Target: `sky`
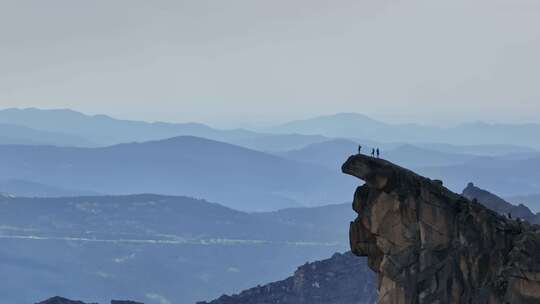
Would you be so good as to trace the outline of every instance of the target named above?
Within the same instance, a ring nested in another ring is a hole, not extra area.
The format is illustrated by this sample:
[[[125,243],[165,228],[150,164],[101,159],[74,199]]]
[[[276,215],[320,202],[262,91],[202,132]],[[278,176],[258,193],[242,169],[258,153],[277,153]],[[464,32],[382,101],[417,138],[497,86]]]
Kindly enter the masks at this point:
[[[295,0],[193,0],[189,1],[103,0],[86,1],[78,0],[0,0],[0,108],[13,107],[68,108],[92,114],[103,113],[122,118],[184,122],[197,121],[216,126],[258,126],[338,112],[358,112],[391,122],[412,122],[443,125],[480,120],[491,122],[540,122],[540,2],[536,0]]]

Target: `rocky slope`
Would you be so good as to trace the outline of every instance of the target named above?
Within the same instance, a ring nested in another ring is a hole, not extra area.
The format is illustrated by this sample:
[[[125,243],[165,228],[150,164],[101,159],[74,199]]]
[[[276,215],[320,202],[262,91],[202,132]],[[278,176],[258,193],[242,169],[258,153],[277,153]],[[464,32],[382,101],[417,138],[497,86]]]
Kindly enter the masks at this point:
[[[534,224],[540,224],[540,213],[536,214],[531,211],[528,207],[522,204],[514,205],[508,202],[496,195],[477,187],[473,183],[469,183],[462,193],[463,196],[471,200],[477,199],[476,200],[488,208],[505,216],[511,216],[515,218],[519,218]]]
[[[378,274],[378,303],[540,303],[540,227],[503,217],[480,204],[447,190],[440,181],[430,180],[384,160],[376,159],[361,155],[349,157],[342,168],[342,172],[363,179],[366,183],[357,189],[354,196],[353,208],[358,214],[357,219],[351,223],[350,232],[351,249],[355,254],[368,257],[368,266]]]
[[[298,268],[294,275],[284,280],[244,291],[238,295],[228,296],[223,296],[216,300],[209,302],[201,302],[197,304],[269,304],[273,303],[288,304],[351,304],[374,303],[376,299],[375,287],[373,283],[372,275],[365,266],[365,261],[349,253],[344,254],[336,254],[329,259],[312,263],[308,263]]]

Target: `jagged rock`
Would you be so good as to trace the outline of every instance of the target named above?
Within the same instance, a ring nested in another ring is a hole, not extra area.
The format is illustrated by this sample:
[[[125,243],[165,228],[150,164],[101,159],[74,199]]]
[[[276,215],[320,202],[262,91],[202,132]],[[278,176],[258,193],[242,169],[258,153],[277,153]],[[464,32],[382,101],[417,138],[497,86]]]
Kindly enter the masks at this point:
[[[376,295],[373,276],[365,266],[365,261],[349,253],[345,254],[336,254],[329,259],[312,263],[308,263],[298,268],[294,275],[284,280],[244,291],[237,295],[229,296],[225,295],[209,303],[210,304],[272,304],[276,303],[283,304],[352,304],[375,303]],[[200,302],[197,304],[208,304],[207,302]]]
[[[353,253],[368,257],[368,266],[378,274],[378,303],[540,303],[540,227],[535,225],[506,218],[478,203],[449,191],[438,182],[427,179],[387,161],[359,155],[349,157],[342,167],[343,172],[363,179],[366,183],[355,191],[353,209],[359,214],[350,227],[350,242]]]
[[[55,297],[53,297],[41,302],[40,302],[36,304],[86,304],[85,302],[79,301],[71,300],[57,296]],[[97,303],[92,303],[95,304]]]
[[[465,189],[463,190],[462,195],[471,200],[476,199],[480,203],[490,209],[495,211],[504,216],[510,215],[515,218],[519,218],[535,224],[540,224],[540,214],[534,214],[529,208],[522,204],[514,205],[506,201],[498,196],[480,188],[476,187],[473,183],[469,183]]]
[[[113,300],[112,299],[111,304],[145,304],[143,303],[134,301],[124,300]]]

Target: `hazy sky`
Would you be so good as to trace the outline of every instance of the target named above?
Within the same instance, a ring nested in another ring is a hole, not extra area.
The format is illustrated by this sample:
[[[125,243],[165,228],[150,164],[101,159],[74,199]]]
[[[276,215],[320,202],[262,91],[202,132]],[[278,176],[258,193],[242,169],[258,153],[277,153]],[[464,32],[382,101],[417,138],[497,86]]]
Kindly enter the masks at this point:
[[[444,124],[474,120],[520,122],[540,122],[540,2],[536,0],[261,0],[201,0],[181,1],[114,0],[98,1],[57,0],[15,1],[0,0],[0,107],[22,107],[31,106],[49,108],[67,107],[90,113],[105,113],[124,118],[177,121],[201,121],[217,126],[263,124],[338,112],[359,112],[387,120]]]

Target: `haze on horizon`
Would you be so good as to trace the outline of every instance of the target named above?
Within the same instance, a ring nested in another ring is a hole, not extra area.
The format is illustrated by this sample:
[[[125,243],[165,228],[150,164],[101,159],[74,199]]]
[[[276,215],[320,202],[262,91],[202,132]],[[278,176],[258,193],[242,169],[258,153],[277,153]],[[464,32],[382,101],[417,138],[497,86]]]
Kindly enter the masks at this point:
[[[121,118],[170,121],[199,121],[215,126],[261,125],[338,112],[356,112],[387,121],[449,124],[475,120],[503,122],[540,122],[540,94],[537,82],[540,77],[540,2],[533,0],[424,1],[375,0],[219,1],[144,1],[140,0],[96,1],[20,1],[2,0],[0,6],[0,107],[68,108],[94,114],[102,113]]]

